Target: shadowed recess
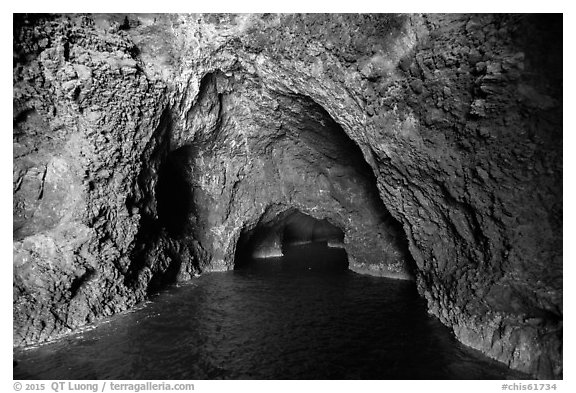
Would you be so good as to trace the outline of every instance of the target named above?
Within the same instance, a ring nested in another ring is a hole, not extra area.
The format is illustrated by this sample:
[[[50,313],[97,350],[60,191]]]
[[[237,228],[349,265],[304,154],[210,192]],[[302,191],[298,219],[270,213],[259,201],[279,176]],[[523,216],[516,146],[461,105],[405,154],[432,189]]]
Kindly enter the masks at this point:
[[[344,246],[344,234],[341,229],[332,224],[326,219],[317,219],[303,213],[296,209],[291,208],[265,223],[259,223],[253,230],[246,230],[242,232],[238,241],[235,258],[235,269],[239,269],[268,260],[271,264],[275,261],[297,268],[316,268],[342,270],[348,268],[348,260]]]

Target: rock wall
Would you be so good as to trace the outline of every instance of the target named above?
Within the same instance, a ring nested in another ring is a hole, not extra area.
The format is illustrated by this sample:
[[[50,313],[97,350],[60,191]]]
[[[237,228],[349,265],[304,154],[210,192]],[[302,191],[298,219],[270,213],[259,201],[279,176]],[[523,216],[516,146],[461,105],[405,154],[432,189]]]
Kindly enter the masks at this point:
[[[54,338],[90,321],[129,308],[158,286],[176,279],[187,279],[200,272],[231,269],[239,233],[292,208],[332,223],[343,230],[352,269],[373,274],[408,277],[411,261],[420,293],[427,299],[430,312],[451,327],[459,340],[516,369],[544,378],[562,377],[562,79],[561,17],[529,15],[209,15],[114,15],[14,16],[14,344],[25,345]]]
[[[133,56],[135,47],[123,34],[102,34],[96,31],[92,20],[85,17],[52,19],[15,16],[14,107],[14,343],[20,345],[43,341],[99,318],[127,309],[143,298],[145,288],[126,285],[122,278],[130,265],[130,254],[134,237],[139,227],[139,214],[127,206],[126,199],[133,186],[133,174],[139,172],[146,146],[159,122],[160,114],[165,103],[166,86],[162,81],[149,79],[143,74]]]

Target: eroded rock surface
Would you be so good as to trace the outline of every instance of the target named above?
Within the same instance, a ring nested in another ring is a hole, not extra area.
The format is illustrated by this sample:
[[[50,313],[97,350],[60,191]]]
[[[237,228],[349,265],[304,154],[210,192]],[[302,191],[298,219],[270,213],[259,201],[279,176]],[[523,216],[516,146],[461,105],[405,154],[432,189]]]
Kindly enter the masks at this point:
[[[327,220],[342,230],[351,268],[367,273],[408,278],[412,266],[420,293],[428,300],[429,310],[453,330],[459,340],[516,369],[544,378],[562,377],[562,82],[561,17],[530,15],[211,15],[113,15],[15,16],[14,43],[14,345],[26,345],[51,339],[96,319],[130,308],[155,288],[173,280],[186,280],[201,272],[231,269],[239,234],[294,208],[315,218]]]

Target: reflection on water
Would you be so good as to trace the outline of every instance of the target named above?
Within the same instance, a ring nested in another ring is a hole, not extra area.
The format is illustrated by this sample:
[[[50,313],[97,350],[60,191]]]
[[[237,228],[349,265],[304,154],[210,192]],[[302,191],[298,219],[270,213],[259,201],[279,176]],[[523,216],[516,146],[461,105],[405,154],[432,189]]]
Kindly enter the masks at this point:
[[[413,283],[358,275],[347,270],[344,250],[312,245],[291,248],[285,257],[254,262],[242,270],[204,275],[190,284],[171,288],[155,296],[147,306],[137,311],[115,317],[96,328],[35,349],[15,352],[14,379],[59,379],[501,379],[522,377],[462,346],[453,339],[448,329],[427,313],[424,301],[418,297]]]

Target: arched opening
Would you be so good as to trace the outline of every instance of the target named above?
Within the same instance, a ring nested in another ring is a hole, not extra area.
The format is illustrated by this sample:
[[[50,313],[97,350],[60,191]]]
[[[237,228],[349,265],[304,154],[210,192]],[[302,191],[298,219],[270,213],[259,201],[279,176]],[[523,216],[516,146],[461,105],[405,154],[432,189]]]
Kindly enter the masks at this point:
[[[254,229],[242,231],[237,245],[234,265],[235,269],[253,268],[268,263],[280,263],[291,269],[333,271],[346,271],[348,267],[348,257],[343,245],[344,237],[344,232],[326,219],[318,219],[291,208],[273,218],[269,221],[258,223]]]
[[[335,249],[343,250],[344,230],[347,241],[344,262],[338,264],[356,272],[379,276],[406,279],[413,278],[413,263],[402,226],[390,214],[380,198],[376,177],[358,145],[322,106],[307,96],[280,93],[271,91],[264,95],[253,93],[259,91],[247,81],[240,85],[220,72],[204,77],[197,104],[190,113],[192,128],[187,132],[195,136],[194,140],[167,154],[159,169],[156,189],[158,222],[170,238],[184,243],[179,248],[191,246],[200,270],[225,270],[242,267],[245,256],[259,258],[284,257],[290,245],[325,242],[329,253],[336,253]],[[273,204],[292,208],[255,223],[261,213],[260,207]],[[256,101],[260,112],[253,116],[246,116],[239,108],[251,106]],[[237,234],[238,225],[248,225],[238,242]],[[181,134],[173,139],[184,142]],[[305,215],[305,210],[319,219]]]

